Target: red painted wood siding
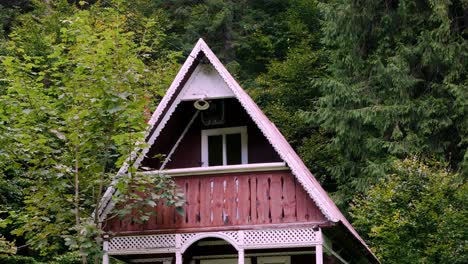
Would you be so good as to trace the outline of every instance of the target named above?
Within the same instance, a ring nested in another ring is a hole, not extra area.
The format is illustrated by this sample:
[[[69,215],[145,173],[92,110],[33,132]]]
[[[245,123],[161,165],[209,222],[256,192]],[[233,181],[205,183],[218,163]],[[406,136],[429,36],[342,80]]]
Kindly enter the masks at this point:
[[[109,221],[106,229],[115,232],[141,231],[196,228],[275,224],[303,222],[321,222],[326,220],[315,204],[289,171],[276,171],[274,172],[263,172],[179,177],[175,178],[178,185],[185,194],[186,202],[184,208],[185,214],[181,215],[175,212],[174,208],[165,206],[163,201],[159,201],[156,211],[156,216],[152,216],[148,222],[143,224],[131,223],[127,221],[121,221],[115,218]]]

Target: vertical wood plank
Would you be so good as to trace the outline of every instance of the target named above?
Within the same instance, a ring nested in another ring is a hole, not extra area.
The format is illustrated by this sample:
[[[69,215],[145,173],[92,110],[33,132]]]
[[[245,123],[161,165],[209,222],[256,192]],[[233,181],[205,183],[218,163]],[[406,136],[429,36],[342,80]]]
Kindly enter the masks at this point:
[[[128,218],[133,218],[128,221],[127,228],[125,228],[129,231],[139,231],[139,224],[138,224],[135,222],[136,216],[137,215],[136,210],[133,210],[132,212],[132,216]]]
[[[309,221],[322,221],[326,220],[320,210],[312,199],[307,195],[308,199],[307,210],[307,214],[309,217]]]
[[[284,221],[287,222],[292,222],[297,221],[296,214],[296,199],[295,180],[291,174],[287,173],[282,174],[283,180],[283,191],[282,189],[283,197],[283,203]]]
[[[244,175],[238,177],[239,184],[238,193],[238,207],[239,217],[236,222],[236,223],[245,224],[249,224],[251,223],[250,214],[251,203],[250,202],[251,196],[251,192],[249,184],[249,180],[250,176]]]
[[[183,215],[179,214],[175,214],[175,227],[184,227],[185,225],[185,217],[187,213],[187,209],[186,202],[184,206],[183,205],[183,210],[184,214]],[[186,182],[184,178],[179,178],[175,180],[178,188],[184,195],[185,200],[187,201],[187,198],[185,184]]]
[[[223,224],[223,215],[222,215],[224,192],[224,181],[226,177],[224,176],[216,176],[218,177],[214,177],[213,196],[212,210],[213,218],[212,224],[215,226],[219,226]]]
[[[296,181],[296,199],[297,217],[297,221],[304,222],[304,221],[308,221],[309,217],[307,207],[308,202],[308,198],[306,193],[301,184]]]
[[[186,224],[191,227],[195,226],[200,222],[198,221],[199,215],[199,205],[198,201],[199,199],[199,181],[197,177],[189,177],[187,180],[186,185],[188,194],[187,195],[187,220],[188,220]]]
[[[281,223],[282,221],[282,184],[281,175],[277,174],[274,174],[270,176],[271,183],[270,181],[270,191],[269,189],[270,197],[270,206],[269,204],[271,215],[271,223]]]
[[[210,219],[211,197],[211,193],[210,178],[208,177],[202,177],[200,181],[200,220],[201,226],[209,226],[211,223]]]
[[[139,224],[138,224],[135,222],[138,214],[137,209],[133,209],[131,215],[127,216],[126,219],[127,225],[126,230],[131,231],[139,231]],[[134,195],[137,192],[133,191],[132,191]],[[135,201],[131,201],[132,204]]]
[[[158,228],[157,223],[157,214],[159,209],[160,209],[158,205],[157,204],[158,201],[154,201],[156,202],[156,206],[152,208],[150,206],[150,211],[154,212],[150,215],[149,219],[146,224],[145,229],[152,230],[154,230]]]
[[[226,188],[224,194],[224,196],[223,211],[225,215],[224,220],[224,225],[231,225],[235,223],[236,213],[236,194],[237,190],[236,181],[237,177],[233,176],[230,176],[225,178],[226,184]]]
[[[269,207],[269,175],[258,175],[257,178],[257,194],[258,202],[257,206],[258,222],[262,224],[271,222],[270,221],[270,219],[269,214],[270,216]]]
[[[115,219],[118,220],[118,230],[122,232],[125,231],[127,231],[128,225],[129,217],[128,215],[123,217],[118,216],[117,215]],[[123,207],[124,206],[120,206],[122,207],[118,209],[122,209]]]
[[[117,215],[116,217],[111,220],[107,220],[106,222],[106,226],[105,230],[107,231],[111,231],[117,233],[121,231],[121,221]]]
[[[173,206],[167,207],[169,206],[164,205],[163,218],[163,223],[164,227],[169,228],[174,226],[176,214],[179,215],[181,215],[175,212],[175,208]],[[166,201],[163,202],[166,203]]]
[[[164,222],[164,214],[165,208],[163,199],[159,199],[157,203],[157,210],[155,218],[156,218],[156,224],[159,228],[164,227],[165,227]]]
[[[251,220],[252,224],[255,224],[259,222],[258,219],[258,212],[257,207],[258,203],[257,190],[257,176],[253,175],[248,177],[250,178],[250,184],[251,202],[250,200],[251,204],[250,208],[251,210],[250,216],[251,214]]]

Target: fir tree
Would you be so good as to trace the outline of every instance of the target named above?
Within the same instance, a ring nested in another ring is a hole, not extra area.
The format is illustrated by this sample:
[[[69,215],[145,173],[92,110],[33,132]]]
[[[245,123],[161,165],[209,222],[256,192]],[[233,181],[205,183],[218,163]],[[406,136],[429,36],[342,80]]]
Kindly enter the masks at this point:
[[[342,164],[331,169],[341,191],[342,202],[347,200],[357,191],[364,191],[380,176],[384,174],[386,164],[393,158],[405,157],[409,155],[432,156],[438,159],[448,161],[453,170],[463,169],[462,161],[467,159],[468,134],[467,104],[468,85],[467,80],[468,56],[466,10],[468,6],[466,1],[354,1],[336,0],[321,5],[324,14],[323,29],[324,34],[323,41],[327,47],[331,61],[328,67],[329,75],[316,83],[324,92],[318,102],[318,118],[323,128],[333,132],[333,147],[342,157]]]

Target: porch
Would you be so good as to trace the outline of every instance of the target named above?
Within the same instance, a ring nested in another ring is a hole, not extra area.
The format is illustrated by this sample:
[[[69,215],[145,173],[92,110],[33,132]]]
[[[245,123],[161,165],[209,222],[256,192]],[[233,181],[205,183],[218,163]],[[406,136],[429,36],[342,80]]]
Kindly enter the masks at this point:
[[[314,263],[319,264],[328,263],[332,264],[339,263],[346,263],[326,242],[320,228],[289,228],[208,232],[130,236],[121,236],[110,238],[104,243],[104,252],[103,264],[109,264],[109,255],[129,263],[188,264],[215,264],[219,263],[226,264],[289,264]]]

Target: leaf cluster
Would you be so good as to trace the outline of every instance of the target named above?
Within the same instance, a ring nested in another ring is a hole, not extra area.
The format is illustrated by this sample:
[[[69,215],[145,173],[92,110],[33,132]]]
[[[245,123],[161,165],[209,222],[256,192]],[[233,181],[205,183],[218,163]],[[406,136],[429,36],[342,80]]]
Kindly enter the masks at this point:
[[[461,175],[450,170],[442,164],[434,161],[425,162],[414,158],[395,162],[390,173],[364,195],[356,198],[351,206],[351,214],[354,219],[353,223],[363,234],[367,234],[369,242],[377,255],[386,263],[465,263],[467,259],[468,217],[467,205],[468,192],[466,179]]]

